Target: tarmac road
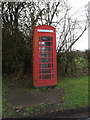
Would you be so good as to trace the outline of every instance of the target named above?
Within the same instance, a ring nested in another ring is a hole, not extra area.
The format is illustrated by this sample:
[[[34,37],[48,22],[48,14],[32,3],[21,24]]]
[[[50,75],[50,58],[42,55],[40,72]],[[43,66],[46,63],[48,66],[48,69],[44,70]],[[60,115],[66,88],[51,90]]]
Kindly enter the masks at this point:
[[[77,118],[77,120],[79,120],[79,118],[82,118],[84,120],[90,120],[89,114],[90,114],[89,110],[90,110],[89,108],[80,108],[78,109],[66,111],[61,111],[50,113],[39,115],[38,115],[33,118]]]

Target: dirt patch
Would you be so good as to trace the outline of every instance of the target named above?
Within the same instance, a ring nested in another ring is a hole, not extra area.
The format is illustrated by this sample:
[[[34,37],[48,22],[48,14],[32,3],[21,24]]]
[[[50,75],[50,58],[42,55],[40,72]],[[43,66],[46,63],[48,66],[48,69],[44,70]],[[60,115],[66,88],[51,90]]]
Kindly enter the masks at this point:
[[[50,88],[43,91],[42,90],[36,91],[31,91],[25,92],[25,90],[21,88],[14,88],[16,89],[9,90],[6,96],[6,98],[9,104],[10,103],[11,105],[18,106],[25,106],[23,107],[28,106],[32,106],[37,105],[41,103],[45,103],[49,102],[53,104],[57,103],[58,102],[62,99],[63,93],[64,95],[63,91],[56,88],[50,89]]]

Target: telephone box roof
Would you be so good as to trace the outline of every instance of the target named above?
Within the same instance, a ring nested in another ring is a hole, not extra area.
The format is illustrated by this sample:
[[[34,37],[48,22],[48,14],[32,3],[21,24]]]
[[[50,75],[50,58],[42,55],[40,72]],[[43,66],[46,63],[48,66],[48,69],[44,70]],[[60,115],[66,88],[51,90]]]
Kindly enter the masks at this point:
[[[46,29],[44,28],[49,29],[56,29],[54,27],[47,25],[38,25],[40,26],[35,26],[35,28],[41,28]]]

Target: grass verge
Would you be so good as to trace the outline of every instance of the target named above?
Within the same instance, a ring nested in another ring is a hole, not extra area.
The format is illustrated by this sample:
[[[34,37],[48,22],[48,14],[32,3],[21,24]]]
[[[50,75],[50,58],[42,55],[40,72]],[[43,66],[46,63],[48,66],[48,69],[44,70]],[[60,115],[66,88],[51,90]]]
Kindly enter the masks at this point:
[[[63,101],[64,101],[62,105],[61,103],[62,108],[65,109],[74,109],[80,107],[84,107],[88,106],[88,76],[82,76],[84,77],[72,78],[74,79],[70,78],[65,78],[61,83],[59,79],[58,83],[57,88],[62,88],[65,92],[65,96],[63,96]]]

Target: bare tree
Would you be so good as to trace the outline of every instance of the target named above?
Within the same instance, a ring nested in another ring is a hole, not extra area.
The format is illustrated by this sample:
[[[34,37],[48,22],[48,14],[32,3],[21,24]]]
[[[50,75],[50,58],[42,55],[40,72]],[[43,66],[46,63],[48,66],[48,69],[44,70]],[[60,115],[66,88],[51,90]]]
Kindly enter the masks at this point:
[[[21,13],[21,15],[22,23],[20,20],[20,24],[21,24],[21,22],[23,27],[20,28],[24,29],[24,33],[25,32],[32,35],[33,33],[34,26],[39,25],[44,25],[42,24],[50,25],[56,28],[57,38],[57,52],[59,53],[61,51],[69,51],[71,48],[79,39],[81,37],[88,27],[88,23],[86,18],[84,17],[82,17],[86,15],[81,13],[85,13],[84,9],[83,11],[79,10],[75,13],[71,14],[71,8],[67,0],[49,0],[48,1],[44,0],[37,0],[37,2],[35,2],[32,0],[32,2],[27,2],[27,5],[26,5]]]

